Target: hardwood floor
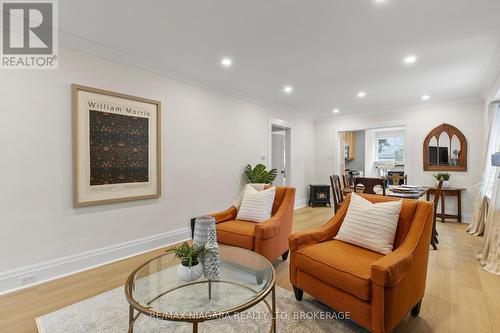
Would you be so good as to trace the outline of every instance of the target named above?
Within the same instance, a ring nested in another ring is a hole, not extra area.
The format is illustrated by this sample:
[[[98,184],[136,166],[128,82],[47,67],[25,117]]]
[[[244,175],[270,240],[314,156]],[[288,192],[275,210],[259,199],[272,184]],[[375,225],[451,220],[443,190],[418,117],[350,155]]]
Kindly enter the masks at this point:
[[[467,225],[450,222],[444,224],[438,223],[439,238],[440,242],[438,251],[431,251],[428,273],[426,293],[423,301],[420,317],[406,317],[394,331],[398,333],[409,332],[498,332],[500,327],[500,277],[483,271],[474,256],[482,245],[482,238],[468,235],[464,232]],[[123,285],[130,272],[144,261],[160,254],[165,249],[161,249],[90,270],[8,294],[0,296],[0,332],[37,332],[34,318],[91,297],[106,291]],[[295,211],[294,231],[302,230],[323,224],[333,213],[330,208],[305,208]],[[274,263],[277,273],[277,284],[282,287],[291,290],[291,286],[288,279],[288,263],[278,260]]]

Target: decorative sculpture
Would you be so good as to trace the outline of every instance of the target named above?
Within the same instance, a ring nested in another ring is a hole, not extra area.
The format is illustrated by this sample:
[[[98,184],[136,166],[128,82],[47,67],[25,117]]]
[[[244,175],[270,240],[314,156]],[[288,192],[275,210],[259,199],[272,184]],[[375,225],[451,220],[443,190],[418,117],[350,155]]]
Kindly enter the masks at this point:
[[[198,245],[205,245],[206,253],[203,260],[204,272],[204,278],[211,280],[216,280],[220,278],[220,262],[219,249],[216,237],[215,218],[208,216],[205,216],[196,218],[195,225],[193,242]]]

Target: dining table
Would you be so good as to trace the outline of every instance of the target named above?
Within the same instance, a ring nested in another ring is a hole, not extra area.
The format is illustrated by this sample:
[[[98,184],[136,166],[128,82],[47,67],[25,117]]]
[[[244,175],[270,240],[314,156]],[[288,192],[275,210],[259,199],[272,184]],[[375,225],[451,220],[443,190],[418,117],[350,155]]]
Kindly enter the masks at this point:
[[[391,185],[386,190],[386,196],[395,197],[405,199],[415,199],[417,200],[427,194],[428,188],[423,186],[413,187],[407,187],[395,185]],[[342,189],[344,195],[345,195],[354,191],[354,186],[349,186]],[[376,194],[382,195],[382,189],[377,190],[375,187]],[[406,188],[411,189],[406,191],[401,190],[401,188]]]

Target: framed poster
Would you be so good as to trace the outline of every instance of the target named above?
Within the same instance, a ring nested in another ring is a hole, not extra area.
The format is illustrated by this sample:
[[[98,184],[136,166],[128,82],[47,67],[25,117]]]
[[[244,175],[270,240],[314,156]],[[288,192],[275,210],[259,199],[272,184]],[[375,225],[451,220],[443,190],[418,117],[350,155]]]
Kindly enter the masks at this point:
[[[73,84],[72,89],[73,133],[73,157],[74,207],[112,203],[143,199],[158,198],[161,194],[161,124],[160,120],[161,102]]]

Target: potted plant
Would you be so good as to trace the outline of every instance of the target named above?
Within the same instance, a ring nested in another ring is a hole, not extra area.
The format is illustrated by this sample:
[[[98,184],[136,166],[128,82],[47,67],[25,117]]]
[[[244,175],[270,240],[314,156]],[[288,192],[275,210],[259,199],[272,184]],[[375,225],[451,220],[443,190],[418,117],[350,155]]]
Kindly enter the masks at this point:
[[[450,185],[449,180],[451,176],[450,173],[436,173],[438,174],[433,174],[433,176],[436,180],[436,185],[438,184],[440,180],[443,180],[443,184],[442,187],[449,187]]]
[[[181,246],[177,247],[167,250],[167,252],[173,252],[175,255],[175,257],[180,259],[181,263],[178,268],[178,275],[180,280],[186,282],[194,281],[200,278],[203,273],[202,259],[205,253],[209,252],[204,245],[197,245],[195,244],[191,245],[185,241]]]
[[[245,174],[249,181],[251,183],[268,184],[272,184],[277,175],[277,169],[272,169],[267,172],[266,167],[262,164],[258,164],[253,168],[249,163],[245,169]]]

